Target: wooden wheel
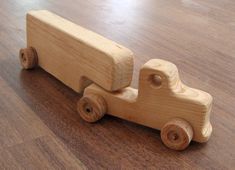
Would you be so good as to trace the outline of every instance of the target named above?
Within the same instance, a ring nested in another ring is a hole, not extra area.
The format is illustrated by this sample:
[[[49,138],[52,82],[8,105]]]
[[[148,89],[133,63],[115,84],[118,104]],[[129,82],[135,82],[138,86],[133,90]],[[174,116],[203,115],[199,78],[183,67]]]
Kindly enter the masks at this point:
[[[188,146],[192,139],[193,135],[193,130],[190,124],[187,122],[185,120],[176,118],[166,123],[161,130],[161,138],[164,144],[168,147],[175,150],[184,150]]]
[[[105,100],[101,96],[94,94],[90,94],[81,98],[78,102],[77,109],[80,115],[85,121],[90,122],[95,122],[102,118],[106,112],[106,105]]]
[[[19,54],[20,62],[23,68],[26,69],[31,69],[35,67],[36,67],[38,60],[37,54],[35,49],[31,47],[27,47],[29,48],[24,48],[20,49]]]

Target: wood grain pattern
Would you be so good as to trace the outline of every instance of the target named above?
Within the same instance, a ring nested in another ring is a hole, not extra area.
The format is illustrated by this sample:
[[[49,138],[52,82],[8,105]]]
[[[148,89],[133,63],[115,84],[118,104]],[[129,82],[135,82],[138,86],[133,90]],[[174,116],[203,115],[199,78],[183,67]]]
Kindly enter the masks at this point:
[[[0,87],[5,90],[0,92],[0,97],[1,95],[0,104],[5,107],[1,107],[0,124],[0,151],[1,155],[0,160],[0,165],[1,169],[45,169],[73,168],[80,169],[86,169],[86,167],[82,164],[80,160],[75,157],[60,140],[58,140],[51,130],[46,127],[46,126],[35,114],[19,96],[14,93],[14,92],[0,76]]]
[[[85,89],[84,96],[95,94],[103,98],[107,104],[107,114],[115,116],[153,128],[161,130],[165,124],[175,118],[180,118],[185,120],[192,126],[194,134],[193,135],[193,140],[200,142],[206,142],[210,137],[212,130],[210,119],[210,115],[212,104],[212,99],[211,95],[203,91],[191,88],[183,84],[180,80],[177,67],[174,64],[164,60],[156,59],[152,59],[143,65],[140,71],[139,84],[139,89],[135,89],[128,87],[112,93],[104,90],[100,87],[94,84],[90,85]],[[153,76],[159,76],[159,80],[156,81]]]
[[[114,91],[130,85],[132,79],[133,69],[133,53],[128,49],[91,31],[81,27],[47,10],[36,10],[27,12],[27,46],[32,47],[36,50],[38,58],[38,65],[68,86],[78,92],[82,92],[91,82],[94,82],[101,86],[108,91]]]
[[[235,99],[235,25],[234,0],[223,1],[219,0],[178,1],[151,0],[141,1],[132,0],[106,1],[84,1],[80,0],[74,1],[46,1],[42,0],[22,1],[14,0],[10,1],[2,0],[0,4],[0,69],[1,85],[4,81],[5,86],[0,86],[0,117],[1,121],[0,140],[0,151],[1,167],[8,167],[14,169],[21,166],[30,169],[22,160],[34,163],[34,158],[26,157],[35,149],[36,155],[46,155],[45,151],[40,151],[37,138],[42,135],[41,142],[51,146],[50,139],[53,144],[54,139],[60,141],[66,147],[66,151],[71,153],[70,157],[77,160],[90,169],[135,169],[156,169],[161,168],[170,169],[233,169],[235,165],[235,150],[234,143],[235,115],[234,111]],[[185,84],[211,93],[214,99],[211,121],[213,128],[213,134],[209,142],[205,144],[194,143],[186,150],[180,153],[168,149],[160,142],[160,134],[154,130],[144,127],[110,116],[106,116],[97,124],[89,124],[81,120],[76,110],[76,102],[81,96],[65,86],[40,68],[30,72],[21,70],[18,59],[18,50],[26,45],[25,16],[28,11],[35,9],[46,9],[62,15],[75,23],[87,28],[121,44],[132,50],[136,55],[132,87],[137,88],[139,71],[140,67],[151,58],[160,58],[171,61],[178,66],[181,77]],[[31,144],[25,153],[23,158],[19,158],[25,145],[26,139]],[[53,165],[39,165],[35,163],[34,169],[47,166],[53,167]],[[34,126],[30,123],[38,120],[42,123]],[[31,111],[19,111],[19,107],[24,110],[28,107]],[[54,137],[48,137],[49,130],[53,133]],[[5,87],[11,88],[11,93],[6,92]],[[58,156],[56,146],[52,152]],[[8,104],[8,98],[12,98],[12,102]],[[18,145],[24,138],[23,145]],[[64,161],[59,159],[58,165]],[[17,120],[18,114],[23,115]],[[44,157],[44,163],[49,158]],[[79,166],[73,162],[74,167]],[[16,95],[18,99],[11,97]],[[10,146],[14,149],[6,149]]]

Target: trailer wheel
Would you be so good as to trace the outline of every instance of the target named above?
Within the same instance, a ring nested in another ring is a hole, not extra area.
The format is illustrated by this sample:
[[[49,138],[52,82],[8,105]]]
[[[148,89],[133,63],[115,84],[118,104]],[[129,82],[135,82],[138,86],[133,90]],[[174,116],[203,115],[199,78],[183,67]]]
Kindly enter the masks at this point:
[[[19,57],[21,65],[24,69],[31,69],[37,66],[38,60],[37,54],[35,49],[31,47],[27,47],[29,48],[24,48],[20,49],[19,53]]]
[[[182,119],[176,118],[166,123],[161,130],[161,138],[164,144],[169,148],[176,150],[184,150],[188,146],[192,139],[193,135],[193,130],[190,124],[189,123]]]
[[[102,118],[106,112],[106,103],[103,97],[95,94],[89,94],[87,95],[86,95],[79,100],[77,105],[77,109],[79,113],[82,118],[83,119],[88,122],[95,122]]]

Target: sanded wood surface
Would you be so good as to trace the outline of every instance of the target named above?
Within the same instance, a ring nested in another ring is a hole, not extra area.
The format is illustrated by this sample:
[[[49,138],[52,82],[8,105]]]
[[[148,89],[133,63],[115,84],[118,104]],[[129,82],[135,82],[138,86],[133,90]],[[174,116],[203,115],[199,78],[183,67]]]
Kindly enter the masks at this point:
[[[132,79],[133,69],[133,53],[128,49],[122,46],[78,25],[47,10],[32,10],[27,13],[27,46],[35,48],[38,58],[38,65],[45,70],[57,78],[69,87],[78,92],[82,92],[86,86],[88,86],[92,81],[109,91],[114,91],[130,85]]]
[[[212,99],[211,95],[203,91],[191,88],[182,83],[179,76],[177,67],[173,63],[160,59],[152,59],[143,65],[140,71],[139,84],[139,88],[137,89],[127,87],[115,92],[107,92],[97,85],[93,84],[89,86],[85,89],[84,96],[91,94],[95,94],[103,98],[107,106],[107,113],[112,115],[156,129],[161,130],[165,124],[175,118],[181,118],[188,122],[192,127],[194,132],[193,139],[198,142],[206,142],[211,135],[212,129],[210,121],[210,115],[212,103]],[[91,115],[89,109],[87,115]],[[93,102],[87,102],[87,104],[92,103]],[[102,106],[102,104],[98,104],[98,106]],[[83,110],[87,110],[85,106]]]
[[[235,165],[235,148],[234,144],[235,138],[235,114],[234,109],[235,101],[235,3],[231,0],[224,1],[218,0],[202,0],[194,1],[190,0],[174,1],[157,0],[135,1],[95,1],[46,1],[42,0],[24,1],[14,1],[1,0],[0,5],[0,122],[0,165],[1,169],[7,168],[12,169],[20,168],[33,169],[85,168],[94,169],[119,169],[124,168],[129,169],[133,168],[140,169],[174,168],[195,169],[233,169]],[[99,123],[91,124],[84,122],[77,113],[76,104],[81,96],[58,81],[40,68],[33,71],[21,70],[18,57],[19,49],[26,46],[25,18],[26,12],[33,9],[46,9],[59,14],[78,24],[131,49],[136,55],[132,86],[137,88],[139,71],[140,67],[148,60],[154,58],[161,58],[175,63],[179,69],[181,77],[185,84],[209,92],[214,98],[211,120],[213,132],[209,142],[205,144],[192,143],[188,149],[182,152],[173,151],[167,148],[161,143],[159,131],[141,126],[110,116],[105,116]]]

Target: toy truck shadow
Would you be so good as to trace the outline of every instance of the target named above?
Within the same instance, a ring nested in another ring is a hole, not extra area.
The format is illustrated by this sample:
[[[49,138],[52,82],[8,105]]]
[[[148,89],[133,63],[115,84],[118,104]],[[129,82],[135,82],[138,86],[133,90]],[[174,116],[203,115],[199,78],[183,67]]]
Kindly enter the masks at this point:
[[[147,126],[153,128],[161,130],[161,138],[164,144],[168,147],[175,150],[182,150],[186,148],[192,140],[199,142],[206,142],[209,138],[212,132],[212,128],[210,122],[210,115],[212,104],[212,98],[210,94],[199,90],[188,87],[181,82],[176,66],[170,62],[158,59],[153,59],[144,64],[140,71],[139,82],[139,90],[128,87],[132,79],[133,61],[133,55],[131,51],[124,47],[76,25],[58,16],[47,11],[30,11],[27,16],[27,48],[20,50],[20,60],[23,68],[28,69],[33,68],[38,65],[76,91],[80,92],[85,89],[83,97],[78,102],[77,108],[81,117],[88,122],[95,122],[102,118],[105,114],[108,114]]]

